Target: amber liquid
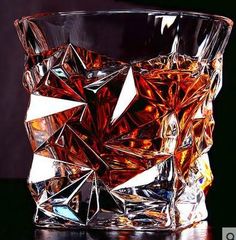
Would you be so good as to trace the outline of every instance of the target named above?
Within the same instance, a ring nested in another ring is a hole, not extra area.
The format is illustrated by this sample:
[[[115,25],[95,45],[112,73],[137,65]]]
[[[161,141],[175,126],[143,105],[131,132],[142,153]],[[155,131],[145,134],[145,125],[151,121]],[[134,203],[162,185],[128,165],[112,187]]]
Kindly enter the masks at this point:
[[[30,82],[25,78],[25,85],[30,91],[34,90],[38,94],[45,96],[84,102],[85,105],[49,116],[28,122],[27,127],[30,134],[30,139],[34,150],[37,154],[83,165],[96,170],[98,177],[102,179],[105,184],[111,188],[123,183],[143,171],[174,156],[176,164],[182,174],[187,177],[189,167],[200,154],[212,145],[212,131],[214,123],[212,116],[212,109],[208,106],[214,94],[212,89],[211,77],[201,64],[185,56],[171,56],[159,57],[146,61],[142,61],[130,64],[114,60],[83,49],[71,47],[67,53],[68,57],[61,62],[56,59],[60,57],[59,50],[43,54],[53,66],[44,77],[34,75],[35,82]],[[45,137],[40,144],[36,141],[40,133]],[[77,59],[79,54],[82,63]],[[75,171],[75,176],[79,174]]]

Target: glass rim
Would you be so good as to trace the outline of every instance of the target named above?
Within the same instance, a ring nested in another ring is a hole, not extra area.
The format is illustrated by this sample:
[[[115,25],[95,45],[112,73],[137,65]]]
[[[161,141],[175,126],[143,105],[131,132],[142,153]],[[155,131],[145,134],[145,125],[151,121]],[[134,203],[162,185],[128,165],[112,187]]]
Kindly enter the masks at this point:
[[[221,21],[225,23],[230,27],[232,28],[233,24],[234,24],[233,20],[227,17],[221,15],[205,13],[201,12],[193,11],[171,10],[166,10],[144,9],[120,9],[122,10],[116,9],[118,10],[105,10],[91,11],[83,10],[79,11],[51,12],[45,12],[33,14],[34,15],[24,16],[15,20],[15,24],[18,24],[25,20],[39,19],[42,18],[50,16],[57,16],[78,15],[94,15],[105,14],[103,15],[110,14],[122,14],[135,13],[133,14],[145,13],[149,15],[157,14],[161,15],[172,16],[189,17],[193,17],[205,19],[210,19],[214,21]]]

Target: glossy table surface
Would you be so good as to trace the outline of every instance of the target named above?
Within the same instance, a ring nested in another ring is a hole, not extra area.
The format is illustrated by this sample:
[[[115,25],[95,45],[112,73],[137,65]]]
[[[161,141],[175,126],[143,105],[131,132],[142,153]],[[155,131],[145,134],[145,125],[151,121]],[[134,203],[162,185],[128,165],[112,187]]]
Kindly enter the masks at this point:
[[[0,198],[1,213],[0,224],[0,240],[6,240],[10,239],[23,240],[31,239],[40,240],[72,240],[70,239],[103,240],[109,239],[116,240],[176,240],[204,240],[221,239],[221,228],[211,227],[207,221],[203,221],[194,227],[185,229],[178,232],[152,232],[130,231],[114,231],[92,230],[84,231],[86,230],[59,230],[53,229],[35,228],[32,222],[32,217],[34,213],[34,203],[31,198],[30,194],[27,189],[25,179],[19,180],[0,180],[0,189],[1,193]]]
[[[40,240],[51,239],[67,240],[68,239],[82,239],[93,240],[97,239],[102,240],[106,239],[123,240],[145,240],[143,239],[152,240],[175,240],[179,239],[184,240],[191,240],[189,239],[198,240],[206,240],[213,239],[212,230],[208,225],[206,221],[198,224],[198,226],[186,229],[180,232],[173,233],[167,232],[151,232],[129,231],[103,231],[99,230],[83,231],[63,231],[44,229],[35,229],[34,234],[34,239]]]

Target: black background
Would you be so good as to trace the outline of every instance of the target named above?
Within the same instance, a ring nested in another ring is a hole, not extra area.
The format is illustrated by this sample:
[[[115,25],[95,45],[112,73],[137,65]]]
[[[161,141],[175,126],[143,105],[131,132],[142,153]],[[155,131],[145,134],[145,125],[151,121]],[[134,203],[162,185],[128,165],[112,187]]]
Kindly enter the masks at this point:
[[[30,226],[32,211],[33,204],[30,197],[23,180],[2,180],[8,178],[13,179],[26,178],[29,172],[32,156],[31,149],[27,139],[25,130],[23,124],[24,117],[27,106],[28,96],[22,86],[21,81],[24,60],[23,51],[18,39],[12,22],[17,18],[39,12],[56,11],[89,10],[125,9],[140,8],[145,8],[175,10],[184,10],[197,11],[227,16],[234,20],[236,16],[236,10],[232,5],[233,0],[191,0],[131,0],[123,1],[101,0],[82,0],[84,1],[72,0],[2,0],[0,2],[0,158],[1,198],[0,202],[3,209],[0,222],[4,219],[5,225],[17,223],[19,228],[26,228]],[[227,47],[224,56],[224,82],[222,90],[215,102],[214,111],[214,115],[216,122],[216,127],[214,133],[214,145],[210,152],[211,165],[215,178],[213,186],[209,193],[207,200],[209,215],[209,222],[216,230],[223,226],[236,226],[236,202],[235,198],[236,182],[236,161],[235,152],[236,148],[235,143],[236,139],[235,122],[235,98],[236,80],[234,77],[236,50],[236,42],[235,31],[233,30]],[[0,233],[6,231],[0,228]],[[18,211],[14,217],[14,211]]]

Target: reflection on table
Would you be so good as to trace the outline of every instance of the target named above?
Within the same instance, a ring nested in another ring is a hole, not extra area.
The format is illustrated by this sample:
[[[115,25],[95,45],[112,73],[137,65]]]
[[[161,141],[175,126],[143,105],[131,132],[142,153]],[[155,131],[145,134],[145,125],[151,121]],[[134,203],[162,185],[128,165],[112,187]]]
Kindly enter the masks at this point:
[[[34,239],[37,240],[50,240],[48,239],[59,240],[81,239],[90,240],[103,240],[107,239],[118,240],[146,240],[144,239],[153,240],[209,240],[213,240],[212,235],[211,228],[208,227],[207,221],[203,221],[195,226],[190,228],[185,229],[181,231],[175,232],[170,232],[164,231],[166,232],[136,231],[115,231],[93,230],[66,230],[44,229],[36,229],[34,233]]]

